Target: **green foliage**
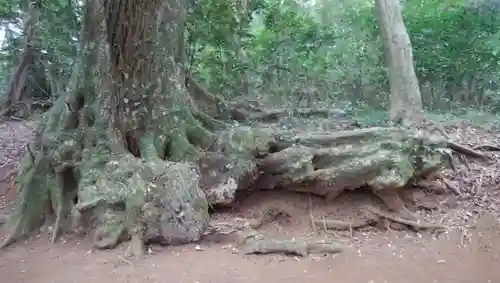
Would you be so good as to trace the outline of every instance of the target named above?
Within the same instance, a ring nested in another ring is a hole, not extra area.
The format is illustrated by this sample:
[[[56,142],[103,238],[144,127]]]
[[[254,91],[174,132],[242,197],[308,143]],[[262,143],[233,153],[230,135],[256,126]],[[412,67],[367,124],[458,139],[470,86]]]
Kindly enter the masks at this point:
[[[31,44],[37,52],[36,60],[36,64],[42,66],[41,69],[45,70],[45,74],[40,75],[46,75],[52,86],[59,88],[52,91],[57,91],[65,85],[72,71],[71,67],[75,62],[77,51],[80,27],[80,7],[77,1],[57,0],[38,0],[29,2],[26,0],[7,1],[3,0],[0,3],[0,20],[3,24],[3,29],[5,33],[3,40],[2,52],[0,52],[0,74],[6,74],[1,78],[8,78],[11,72],[15,67],[22,52],[24,41],[23,25],[30,21],[31,9],[38,15],[35,23],[34,40]],[[4,87],[6,87],[6,79]],[[39,66],[33,68],[39,68]]]
[[[188,62],[191,72],[206,82],[210,82],[208,86],[210,90],[227,96],[239,88],[238,80],[249,67],[245,60],[246,44],[250,36],[248,28],[253,16],[253,11],[259,9],[261,3],[251,0],[248,7],[243,7],[242,3],[216,0],[196,0],[190,6],[187,23],[188,45]]]
[[[499,51],[490,44],[492,39],[500,30],[500,25],[493,22],[494,15],[487,16],[477,10],[465,6],[455,1],[446,2],[434,0],[426,0],[426,5],[422,5],[416,1],[409,1],[405,11],[405,18],[415,51],[419,56],[417,62],[418,70],[421,77],[442,77],[442,79],[453,78],[459,79],[464,75],[483,77],[495,70],[498,66],[499,57],[495,53]]]
[[[385,111],[388,104],[388,85],[382,45],[372,3],[360,0],[348,1],[319,0],[312,4],[300,1],[257,0],[243,1],[197,0],[189,2],[186,35],[187,68],[208,90],[229,99],[240,96],[249,96],[280,104],[297,105],[297,99],[302,89],[314,86],[321,92],[317,102],[371,112]],[[406,0],[403,8],[405,23],[413,45],[414,60],[425,106],[432,111],[456,111],[461,108],[500,111],[499,75],[500,37],[499,11],[487,1],[476,7],[469,6],[458,0]],[[33,1],[40,13],[36,45],[43,54],[39,59],[52,79],[62,88],[67,81],[76,57],[80,27],[80,7],[77,1],[49,0]],[[21,27],[26,18],[27,0],[0,1],[0,22],[7,32],[0,58],[1,88],[5,88],[8,76],[19,58],[23,35],[13,24]]]
[[[467,6],[463,1],[450,0],[446,1],[430,0],[410,0],[405,2],[403,12],[406,27],[411,39],[417,75],[421,83],[429,83],[433,90],[431,94],[422,93],[424,102],[429,109],[436,110],[443,107],[449,110],[455,107],[471,107],[495,106],[495,100],[500,94],[488,95],[491,86],[498,83],[500,52],[498,41],[500,33],[500,15],[499,10],[484,9]],[[367,7],[356,13],[349,14],[358,29],[364,28],[369,32],[367,37],[371,40],[377,38],[379,33],[373,11],[371,7]],[[353,18],[359,16],[357,21]]]

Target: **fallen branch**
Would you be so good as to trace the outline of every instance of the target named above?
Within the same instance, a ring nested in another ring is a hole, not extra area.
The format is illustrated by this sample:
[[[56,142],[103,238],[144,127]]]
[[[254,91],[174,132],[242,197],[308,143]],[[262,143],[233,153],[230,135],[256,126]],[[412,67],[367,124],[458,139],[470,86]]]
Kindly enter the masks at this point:
[[[405,225],[410,226],[417,230],[434,229],[432,230],[441,229],[446,229],[447,227],[443,225],[427,223],[422,223],[414,221],[408,220],[395,216],[389,214],[381,211],[378,209],[372,206],[367,206],[366,209],[370,212],[380,217],[382,217],[395,222]]]

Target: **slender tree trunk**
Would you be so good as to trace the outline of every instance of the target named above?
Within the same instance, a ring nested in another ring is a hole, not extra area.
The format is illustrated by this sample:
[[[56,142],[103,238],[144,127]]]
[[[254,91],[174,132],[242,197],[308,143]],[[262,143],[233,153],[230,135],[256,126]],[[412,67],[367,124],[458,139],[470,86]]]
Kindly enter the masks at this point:
[[[386,63],[388,67],[391,97],[391,103],[389,116],[391,120],[397,120],[417,122],[423,120],[423,109],[419,87],[413,64],[412,46],[404,23],[400,6],[398,0],[376,0],[375,3],[377,20],[380,28],[382,38],[384,43]]]
[[[33,54],[33,41],[35,34],[35,28],[38,21],[38,7],[34,6],[32,2],[28,0],[28,7],[27,11],[28,17],[26,20],[24,27],[24,37],[23,50],[19,60],[19,62],[10,80],[7,95],[8,99],[4,109],[0,112],[0,116],[10,115],[13,106],[22,100],[24,91],[26,87],[29,67]]]

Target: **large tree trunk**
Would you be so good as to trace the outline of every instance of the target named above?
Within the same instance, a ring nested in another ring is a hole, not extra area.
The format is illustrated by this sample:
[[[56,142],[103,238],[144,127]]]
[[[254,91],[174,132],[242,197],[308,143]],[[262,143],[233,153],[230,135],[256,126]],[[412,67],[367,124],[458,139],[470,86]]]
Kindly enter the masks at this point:
[[[55,241],[62,228],[69,228],[89,218],[96,219],[94,241],[98,248],[111,248],[126,237],[132,237],[131,253],[141,255],[143,242],[154,241],[166,244],[177,244],[198,240],[208,225],[208,207],[206,199],[199,189],[197,174],[191,163],[183,162],[196,160],[200,148],[207,148],[214,135],[203,127],[207,119],[202,113],[204,108],[196,106],[197,97],[188,95],[188,81],[185,77],[183,63],[184,58],[183,37],[185,13],[184,1],[176,0],[163,1],[117,0],[87,0],[82,33],[82,56],[70,85],[74,87],[73,91],[57,101],[42,122],[38,137],[30,146],[30,152],[24,159],[17,181],[22,194],[18,209],[8,221],[15,226],[12,235],[4,243],[4,247],[39,226],[55,213],[55,221],[52,240]],[[195,94],[206,100],[208,94],[201,91]],[[205,117],[203,124],[195,117]]]
[[[414,70],[412,48],[409,36],[405,27],[399,2],[398,0],[376,0],[375,3],[377,20],[380,28],[382,38],[384,42],[386,63],[387,63],[391,94],[390,119],[394,121],[409,122],[407,121],[418,122],[423,119],[423,110],[418,81]]]

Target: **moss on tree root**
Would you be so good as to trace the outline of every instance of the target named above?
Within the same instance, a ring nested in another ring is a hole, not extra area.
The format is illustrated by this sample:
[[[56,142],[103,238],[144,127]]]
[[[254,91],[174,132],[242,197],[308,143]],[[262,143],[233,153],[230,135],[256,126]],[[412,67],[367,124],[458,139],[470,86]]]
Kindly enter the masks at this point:
[[[415,220],[415,216],[408,210],[399,195],[399,191],[405,187],[410,180],[418,181],[421,177],[451,165],[450,155],[453,150],[474,157],[481,157],[485,155],[451,144],[448,140],[429,131],[394,127],[377,127],[343,131],[312,131],[305,122],[303,127],[296,126],[289,130],[266,120],[262,123],[251,126],[237,126],[224,131],[219,138],[219,147],[225,149],[225,155],[217,155],[207,156],[200,167],[215,173],[211,177],[205,179],[205,190],[211,204],[231,204],[239,193],[254,190],[263,190],[284,189],[324,196],[328,200],[335,198],[344,191],[367,187],[380,197],[389,209],[398,213],[401,218]]]
[[[19,173],[16,179],[18,189],[21,193],[16,210],[11,216],[8,224],[14,226],[13,231],[3,243],[2,247],[11,244],[18,238],[30,232],[44,223],[46,219],[55,213],[55,226],[53,231],[52,242],[54,242],[60,233],[62,228],[69,220],[68,216],[73,206],[73,200],[76,193],[77,184],[72,171],[74,165],[78,160],[78,155],[81,145],[78,141],[79,133],[76,128],[78,106],[73,98],[67,95],[62,95],[42,121],[42,125],[38,130],[36,140],[29,145],[28,152],[21,163]]]
[[[97,102],[80,100],[76,97],[66,96],[59,99],[45,117],[36,139],[30,146],[30,153],[25,156],[17,180],[21,195],[16,212],[8,220],[14,231],[2,246],[8,245],[55,217],[52,241],[76,224],[93,223],[95,246],[101,248],[112,248],[125,239],[131,239],[130,252],[136,255],[143,253],[143,244],[150,241],[173,245],[199,240],[208,226],[208,205],[233,204],[238,193],[261,189],[273,189],[282,188],[334,198],[345,190],[369,186],[390,209],[400,213],[401,218],[414,219],[398,195],[398,190],[406,185],[409,180],[439,169],[446,164],[450,148],[470,155],[470,150],[449,143],[446,139],[432,135],[427,132],[400,128],[373,128],[334,132],[314,131],[304,123],[292,122],[293,127],[283,127],[266,119],[260,124],[231,126],[217,133],[207,129],[204,122],[197,119],[200,110],[193,107],[184,107],[182,113],[159,120],[157,124],[132,137],[137,150],[131,150],[131,144],[125,145],[104,115],[100,118],[101,106]],[[219,120],[203,112],[215,121]]]
[[[165,121],[164,126],[138,136],[138,157],[131,153],[104,117],[99,118],[100,106],[91,100],[78,106],[76,97],[67,95],[60,98],[44,117],[36,138],[30,145],[30,153],[24,157],[16,186],[22,192],[17,207],[7,223],[13,228],[11,235],[3,243],[3,247],[9,245],[45,223],[54,221],[52,239],[54,243],[59,235],[84,221],[95,220],[95,246],[102,248],[110,248],[126,238],[133,238],[131,251],[135,254],[142,252],[140,244],[146,241],[154,241],[171,244],[198,240],[208,223],[208,204],[198,185],[198,173],[190,163],[181,163],[176,161],[195,160],[201,149],[213,143],[214,134],[204,128],[201,123],[190,113],[184,113],[182,126],[173,131],[168,129],[169,123]]]

